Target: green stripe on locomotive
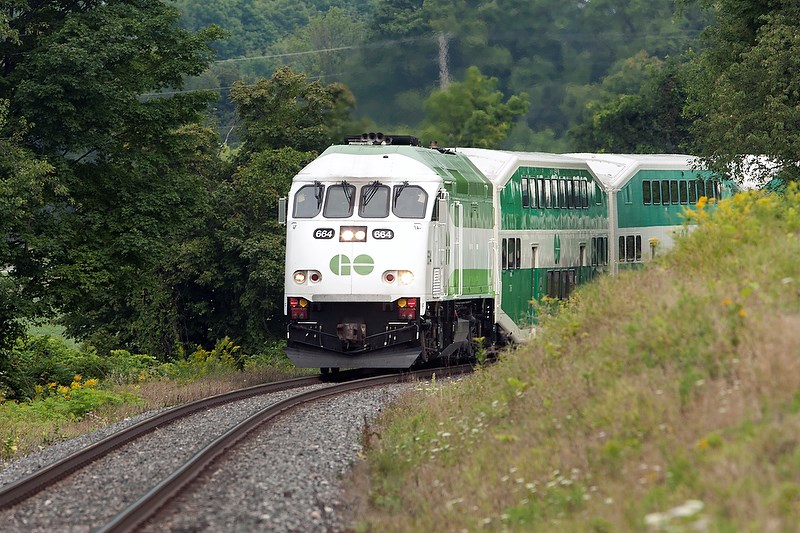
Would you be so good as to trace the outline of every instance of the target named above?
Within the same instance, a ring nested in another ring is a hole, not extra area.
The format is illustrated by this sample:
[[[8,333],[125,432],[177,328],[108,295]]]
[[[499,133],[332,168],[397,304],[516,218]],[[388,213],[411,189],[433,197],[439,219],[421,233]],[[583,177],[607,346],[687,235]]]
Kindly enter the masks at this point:
[[[464,269],[463,274],[463,283],[462,296],[467,295],[488,295],[492,293],[492,288],[490,282],[490,270],[477,268],[479,269]],[[458,283],[459,269],[454,269],[451,275],[449,287],[449,294],[456,294],[458,291]]]

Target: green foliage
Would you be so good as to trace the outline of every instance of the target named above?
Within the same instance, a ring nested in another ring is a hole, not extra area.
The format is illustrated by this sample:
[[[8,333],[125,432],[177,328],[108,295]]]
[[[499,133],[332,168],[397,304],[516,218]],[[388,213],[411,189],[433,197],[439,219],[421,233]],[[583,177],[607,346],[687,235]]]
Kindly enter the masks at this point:
[[[34,3],[23,2],[5,11],[12,34],[25,37],[0,40],[0,100],[8,100],[8,112],[0,129],[0,139],[10,138],[16,150],[9,153],[0,149],[0,165],[15,168],[0,201],[17,204],[1,221],[4,236],[2,266],[10,272],[2,297],[14,292],[24,302],[35,302],[39,309],[18,309],[11,312],[36,317],[60,309],[69,335],[79,339],[93,338],[102,352],[123,346],[165,357],[182,341],[180,294],[176,294],[171,260],[206,212],[211,176],[219,167],[209,163],[208,153],[216,153],[216,140],[197,124],[214,94],[194,93],[153,96],[160,91],[181,87],[183,76],[201,73],[213,56],[208,42],[221,34],[213,28],[192,33],[177,27],[178,11],[161,1],[64,3],[50,0]]]
[[[453,83],[446,89],[435,92],[423,103],[428,114],[427,124],[422,131],[425,141],[437,141],[443,146],[465,146],[491,148],[496,148],[505,140],[509,133],[514,119],[525,114],[529,105],[526,94],[513,95],[503,103],[503,94],[497,89],[498,79],[485,77],[477,67],[470,67],[467,71],[465,81]]]
[[[662,61],[657,58],[641,53],[624,61],[617,71],[610,74],[600,84],[602,95],[586,104],[586,117],[584,122],[569,131],[577,150],[600,151],[612,153],[672,153],[685,151],[690,141],[688,120],[682,115],[685,98],[684,82],[680,64],[675,60]]]
[[[244,361],[240,352],[241,347],[236,345],[228,338],[219,340],[212,350],[208,351],[199,346],[196,350],[186,357],[163,365],[160,370],[165,377],[181,380],[189,380],[204,376],[234,372],[240,370],[244,367]]]
[[[346,88],[337,84],[324,86],[318,82],[309,82],[305,74],[296,74],[286,67],[276,70],[271,79],[261,79],[253,86],[238,81],[231,91],[231,97],[236,104],[241,121],[241,137],[248,153],[256,153],[266,149],[292,148],[299,151],[319,151],[329,144],[329,135],[325,125],[348,113],[348,107],[353,103],[352,96]]]
[[[37,386],[35,399],[28,403],[32,412],[39,418],[45,420],[78,420],[82,418],[88,413],[96,410],[102,406],[120,404],[126,401],[125,397],[97,388],[98,381],[94,379],[88,379],[84,381],[82,375],[75,375],[69,385],[58,385],[54,381],[45,386]]]
[[[265,344],[258,353],[250,356],[245,360],[244,367],[245,370],[256,370],[266,368],[286,370],[294,370],[296,369],[286,355],[284,349],[286,344],[284,339],[279,340],[274,340]]]
[[[769,181],[777,169],[785,180],[796,180],[800,175],[797,163],[800,159],[800,138],[797,134],[800,118],[800,45],[797,38],[800,18],[800,7],[792,2],[761,2],[750,0],[726,0],[719,2],[704,2],[719,22],[707,35],[707,47],[693,57],[690,96],[687,113],[693,124],[693,132],[697,138],[697,150],[713,168],[739,176],[752,174],[763,183]],[[753,161],[750,155],[762,155],[763,161]]]

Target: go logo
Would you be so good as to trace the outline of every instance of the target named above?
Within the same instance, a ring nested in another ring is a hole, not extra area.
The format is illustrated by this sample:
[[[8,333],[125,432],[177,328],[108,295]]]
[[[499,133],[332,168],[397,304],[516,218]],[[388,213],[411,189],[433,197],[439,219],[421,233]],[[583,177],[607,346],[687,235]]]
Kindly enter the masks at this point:
[[[340,254],[332,257],[330,264],[331,271],[336,275],[349,276],[353,270],[360,275],[369,275],[374,269],[374,261],[370,256],[363,254],[356,257],[352,262],[348,256]]]

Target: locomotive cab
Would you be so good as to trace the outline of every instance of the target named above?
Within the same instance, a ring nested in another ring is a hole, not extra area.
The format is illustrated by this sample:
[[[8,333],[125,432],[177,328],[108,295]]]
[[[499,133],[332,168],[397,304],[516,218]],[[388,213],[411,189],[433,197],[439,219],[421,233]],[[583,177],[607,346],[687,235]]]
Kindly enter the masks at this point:
[[[285,311],[289,320],[287,355],[299,367],[339,368],[372,367],[407,368],[420,356],[420,317],[425,311],[426,245],[432,207],[439,185],[434,176],[426,175],[426,168],[394,150],[373,150],[361,147],[333,147],[296,177],[289,196],[287,218],[286,287]]]

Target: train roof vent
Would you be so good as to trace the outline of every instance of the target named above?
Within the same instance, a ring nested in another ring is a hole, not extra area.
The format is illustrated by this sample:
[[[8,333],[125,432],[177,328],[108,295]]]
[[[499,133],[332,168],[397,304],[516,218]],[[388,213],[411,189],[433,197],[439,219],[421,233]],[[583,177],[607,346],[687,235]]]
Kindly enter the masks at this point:
[[[379,132],[377,133],[363,133],[359,135],[346,135],[343,142],[348,145],[397,145],[420,146],[420,142],[417,137],[408,135],[387,135]]]

